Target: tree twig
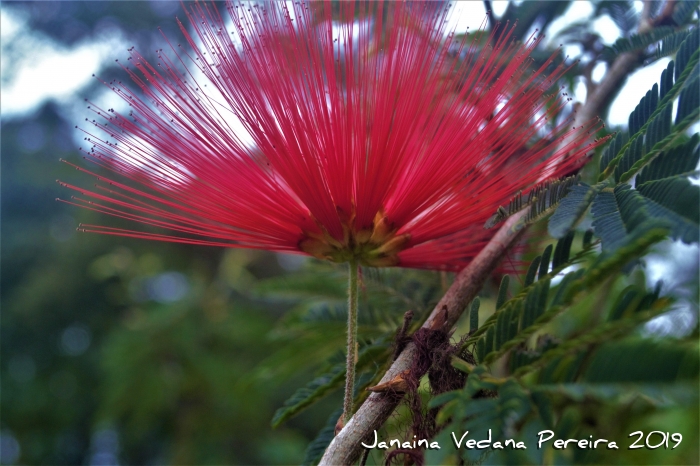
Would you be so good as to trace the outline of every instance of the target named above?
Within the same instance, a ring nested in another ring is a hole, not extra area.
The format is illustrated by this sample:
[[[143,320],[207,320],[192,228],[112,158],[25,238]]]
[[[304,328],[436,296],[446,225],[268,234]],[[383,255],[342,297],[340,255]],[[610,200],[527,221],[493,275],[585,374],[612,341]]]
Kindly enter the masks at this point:
[[[579,126],[600,115],[608,102],[619,90],[631,74],[642,65],[644,54],[643,50],[622,53],[618,55],[608,69],[602,80],[587,97],[585,103],[577,112],[575,119],[574,126]],[[665,23],[672,15],[676,1],[669,0],[660,15],[655,18],[651,18],[652,8],[651,2],[644,2],[639,25],[637,29],[637,33],[647,33],[656,25]]]
[[[492,30],[494,29],[496,25],[496,21],[494,17],[491,1],[492,0],[483,0],[484,8],[485,8],[489,23],[489,29]]]

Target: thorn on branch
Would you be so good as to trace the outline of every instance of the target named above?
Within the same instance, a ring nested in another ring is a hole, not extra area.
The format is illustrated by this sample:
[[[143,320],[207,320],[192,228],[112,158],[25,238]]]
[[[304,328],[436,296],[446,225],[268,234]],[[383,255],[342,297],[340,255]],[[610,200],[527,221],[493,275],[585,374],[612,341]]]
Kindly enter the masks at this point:
[[[336,424],[334,431],[334,435],[337,436],[343,428],[345,425],[343,419],[344,416],[345,415],[341,414]]]
[[[411,371],[409,370],[405,370],[396,376],[388,382],[382,383],[372,387],[369,387],[365,390],[377,393],[387,392],[398,393],[404,393],[408,390],[407,377]]]
[[[448,315],[449,315],[447,306],[443,305],[442,309],[438,313],[435,318],[431,321],[429,326],[429,330],[433,330],[435,331],[443,329],[448,320]]]

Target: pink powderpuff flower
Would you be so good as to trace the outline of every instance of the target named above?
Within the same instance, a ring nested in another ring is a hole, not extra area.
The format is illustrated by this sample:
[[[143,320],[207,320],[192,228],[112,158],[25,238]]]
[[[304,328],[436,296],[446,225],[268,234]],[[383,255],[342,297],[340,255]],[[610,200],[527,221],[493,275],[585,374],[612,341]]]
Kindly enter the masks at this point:
[[[540,182],[574,172],[586,162],[596,143],[588,139],[602,125],[596,120],[574,129],[570,120],[555,121],[569,99],[560,91],[547,94],[567,69],[567,64],[554,65],[556,54],[535,70],[529,56],[541,40],[533,37],[526,45],[512,40],[509,28],[460,36],[446,30],[448,8],[429,3],[390,3],[342,2],[338,5],[274,2],[262,5],[226,4],[230,22],[211,4],[195,4],[186,12],[195,33],[178,23],[190,47],[172,47],[169,55],[160,50],[156,66],[131,48],[130,66],[123,66],[138,90],[131,90],[120,81],[105,83],[129,104],[129,114],[89,106],[97,115],[85,158],[116,174],[108,180],[81,167],[104,182],[91,191],[63,183],[81,194],[67,202],[159,229],[146,231],[82,224],[84,231],[164,241],[300,253],[338,262],[357,261],[365,265],[457,270],[468,264],[493,234],[483,228],[486,221],[518,191],[531,189]]]

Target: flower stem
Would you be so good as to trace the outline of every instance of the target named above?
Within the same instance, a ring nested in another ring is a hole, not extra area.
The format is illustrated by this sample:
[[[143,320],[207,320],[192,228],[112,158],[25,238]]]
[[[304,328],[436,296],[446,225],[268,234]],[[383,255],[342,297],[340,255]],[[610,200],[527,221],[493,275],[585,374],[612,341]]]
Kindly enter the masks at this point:
[[[359,266],[356,258],[352,258],[349,262],[348,303],[347,348],[345,393],[343,411],[343,424],[347,424],[351,418],[353,413],[354,390],[355,374],[355,365],[357,326],[358,296],[358,280]]]

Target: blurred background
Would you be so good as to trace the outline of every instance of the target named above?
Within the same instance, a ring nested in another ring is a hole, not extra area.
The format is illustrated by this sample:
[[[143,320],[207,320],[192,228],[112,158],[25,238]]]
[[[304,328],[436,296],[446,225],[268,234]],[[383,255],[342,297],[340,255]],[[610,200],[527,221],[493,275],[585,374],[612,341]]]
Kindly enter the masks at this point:
[[[69,195],[55,183],[56,179],[82,186],[90,180],[58,161],[60,157],[78,163],[82,134],[73,128],[88,116],[83,99],[110,101],[109,91],[90,75],[95,73],[105,80],[125,77],[113,60],[126,58],[130,45],[147,52],[165,46],[159,28],[176,43],[181,39],[174,17],[184,18],[179,2],[146,1],[114,2],[17,2],[1,2],[2,77],[2,286],[0,463],[5,464],[293,464],[301,461],[306,447],[340,403],[340,392],[275,430],[269,424],[277,407],[311,376],[320,363],[343,348],[343,320],[320,338],[289,355],[289,344],[301,334],[288,332],[286,313],[304,306],[329,312],[344,299],[344,270],[325,266],[329,284],[320,295],[307,286],[308,297],[267,292],[272,286],[315,265],[302,258],[262,252],[176,245],[76,233],[78,223],[105,223],[93,213],[53,201]],[[549,35],[542,48],[552,48],[564,41],[567,55],[589,60],[619,37],[629,35],[635,23],[625,26],[624,16],[641,10],[641,2],[561,2],[460,2],[453,21],[459,30],[479,27],[489,6],[497,18],[519,18],[519,36],[526,37],[537,26]],[[675,275],[682,300],[674,313],[651,322],[648,332],[684,335],[695,325],[697,309],[697,284],[698,249],[667,242],[649,261],[648,280],[653,284],[660,275]],[[635,74],[606,111],[608,125],[626,125],[627,116],[657,78],[668,60],[661,60]],[[428,308],[439,296],[441,276],[420,273],[421,284],[436,283],[412,304]],[[573,74],[568,82],[579,102],[585,99],[586,87],[581,75]],[[589,70],[594,81],[605,74],[604,63]],[[398,317],[406,308],[406,302],[396,306]]]

